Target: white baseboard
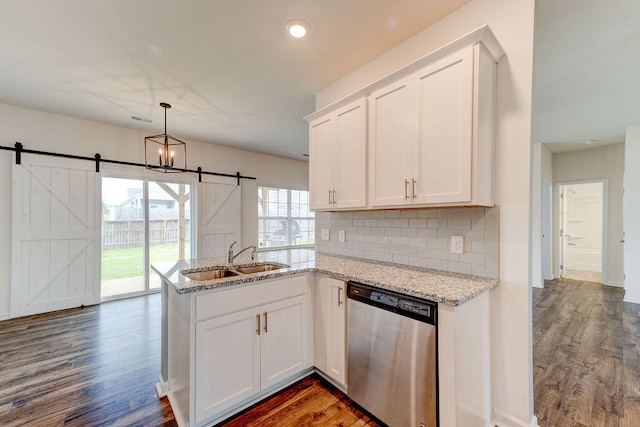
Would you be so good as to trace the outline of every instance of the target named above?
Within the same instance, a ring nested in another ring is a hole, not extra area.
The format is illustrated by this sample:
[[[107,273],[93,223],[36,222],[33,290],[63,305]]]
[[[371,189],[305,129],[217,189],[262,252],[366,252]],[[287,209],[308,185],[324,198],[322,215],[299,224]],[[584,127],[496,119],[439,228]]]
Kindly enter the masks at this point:
[[[627,302],[631,303],[640,304],[640,294],[637,293],[639,292],[631,292],[630,293],[628,289],[626,291],[625,289],[625,294],[623,300],[623,302]]]
[[[160,374],[158,381],[155,385],[158,397],[161,398],[166,397],[169,389],[169,385],[168,382],[164,381],[163,380],[162,376]]]
[[[493,421],[494,425],[502,427],[538,427],[537,418],[534,414],[529,422],[523,421],[515,417],[500,410],[493,408]]]
[[[623,283],[619,282],[608,281],[604,283],[605,285],[617,287],[624,288]]]
[[[10,313],[8,312],[4,312],[6,313],[0,313],[0,321],[9,319],[10,317]]]

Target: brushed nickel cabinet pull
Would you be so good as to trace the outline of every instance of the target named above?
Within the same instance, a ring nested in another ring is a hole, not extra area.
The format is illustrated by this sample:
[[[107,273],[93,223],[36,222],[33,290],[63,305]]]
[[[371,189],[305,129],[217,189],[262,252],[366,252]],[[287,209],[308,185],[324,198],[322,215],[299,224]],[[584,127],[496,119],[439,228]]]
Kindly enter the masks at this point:
[[[333,204],[335,205],[337,202],[336,194],[337,192],[335,189],[332,191],[333,195]]]
[[[406,178],[404,182],[405,199],[409,199],[408,192],[408,186],[409,182]]]
[[[415,185],[417,181],[413,178],[412,179],[412,198],[414,199],[416,198]]]
[[[330,189],[328,190],[329,194],[329,204],[330,206],[333,202],[332,201],[332,190]]]
[[[256,326],[257,324],[256,330],[256,334],[259,335],[260,335],[260,314],[256,314]]]
[[[263,313],[264,319],[264,332],[267,333],[268,331],[268,321],[267,312],[265,312]]]
[[[341,299],[342,287],[338,287],[338,306],[340,306],[344,303],[343,302]]]

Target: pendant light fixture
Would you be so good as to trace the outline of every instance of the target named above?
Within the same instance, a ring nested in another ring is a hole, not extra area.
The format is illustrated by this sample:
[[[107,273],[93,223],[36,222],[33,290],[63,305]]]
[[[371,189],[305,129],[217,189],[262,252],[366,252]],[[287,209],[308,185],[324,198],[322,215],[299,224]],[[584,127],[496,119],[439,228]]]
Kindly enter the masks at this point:
[[[167,109],[171,108],[170,104],[162,102],[159,104],[164,110],[164,133],[162,134],[145,137],[145,164],[147,168],[167,173],[170,172],[181,172],[187,169],[186,156],[186,143],[177,138],[167,134]],[[152,163],[155,156],[155,152],[158,156],[158,164]]]

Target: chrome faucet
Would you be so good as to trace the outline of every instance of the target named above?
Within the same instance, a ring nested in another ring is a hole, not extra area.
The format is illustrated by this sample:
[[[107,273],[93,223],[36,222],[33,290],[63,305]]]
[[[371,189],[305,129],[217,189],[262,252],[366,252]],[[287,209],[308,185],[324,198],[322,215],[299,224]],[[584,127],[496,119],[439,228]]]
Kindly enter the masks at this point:
[[[228,263],[232,263],[234,258],[234,254],[233,247],[237,242],[238,241],[234,241],[229,247],[228,252]]]
[[[257,250],[256,246],[252,245],[246,247],[241,250],[231,258],[231,264],[235,258],[248,249],[252,249],[250,256],[251,261],[254,261],[255,259],[255,255]]]
[[[228,262],[229,264],[233,263],[234,259],[242,253],[248,249],[252,248],[251,255],[251,261],[254,261],[257,249],[255,245],[248,246],[242,249],[236,254],[234,256],[233,246],[238,242],[234,241],[229,247],[228,252]]]

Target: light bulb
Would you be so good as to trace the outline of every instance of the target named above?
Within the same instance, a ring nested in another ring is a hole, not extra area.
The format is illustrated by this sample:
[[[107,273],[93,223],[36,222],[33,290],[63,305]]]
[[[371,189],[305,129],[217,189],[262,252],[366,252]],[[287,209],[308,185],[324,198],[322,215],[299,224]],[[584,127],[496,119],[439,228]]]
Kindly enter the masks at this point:
[[[307,35],[308,29],[308,24],[301,20],[291,20],[286,23],[286,28],[289,34],[293,37],[298,39],[303,38]]]

